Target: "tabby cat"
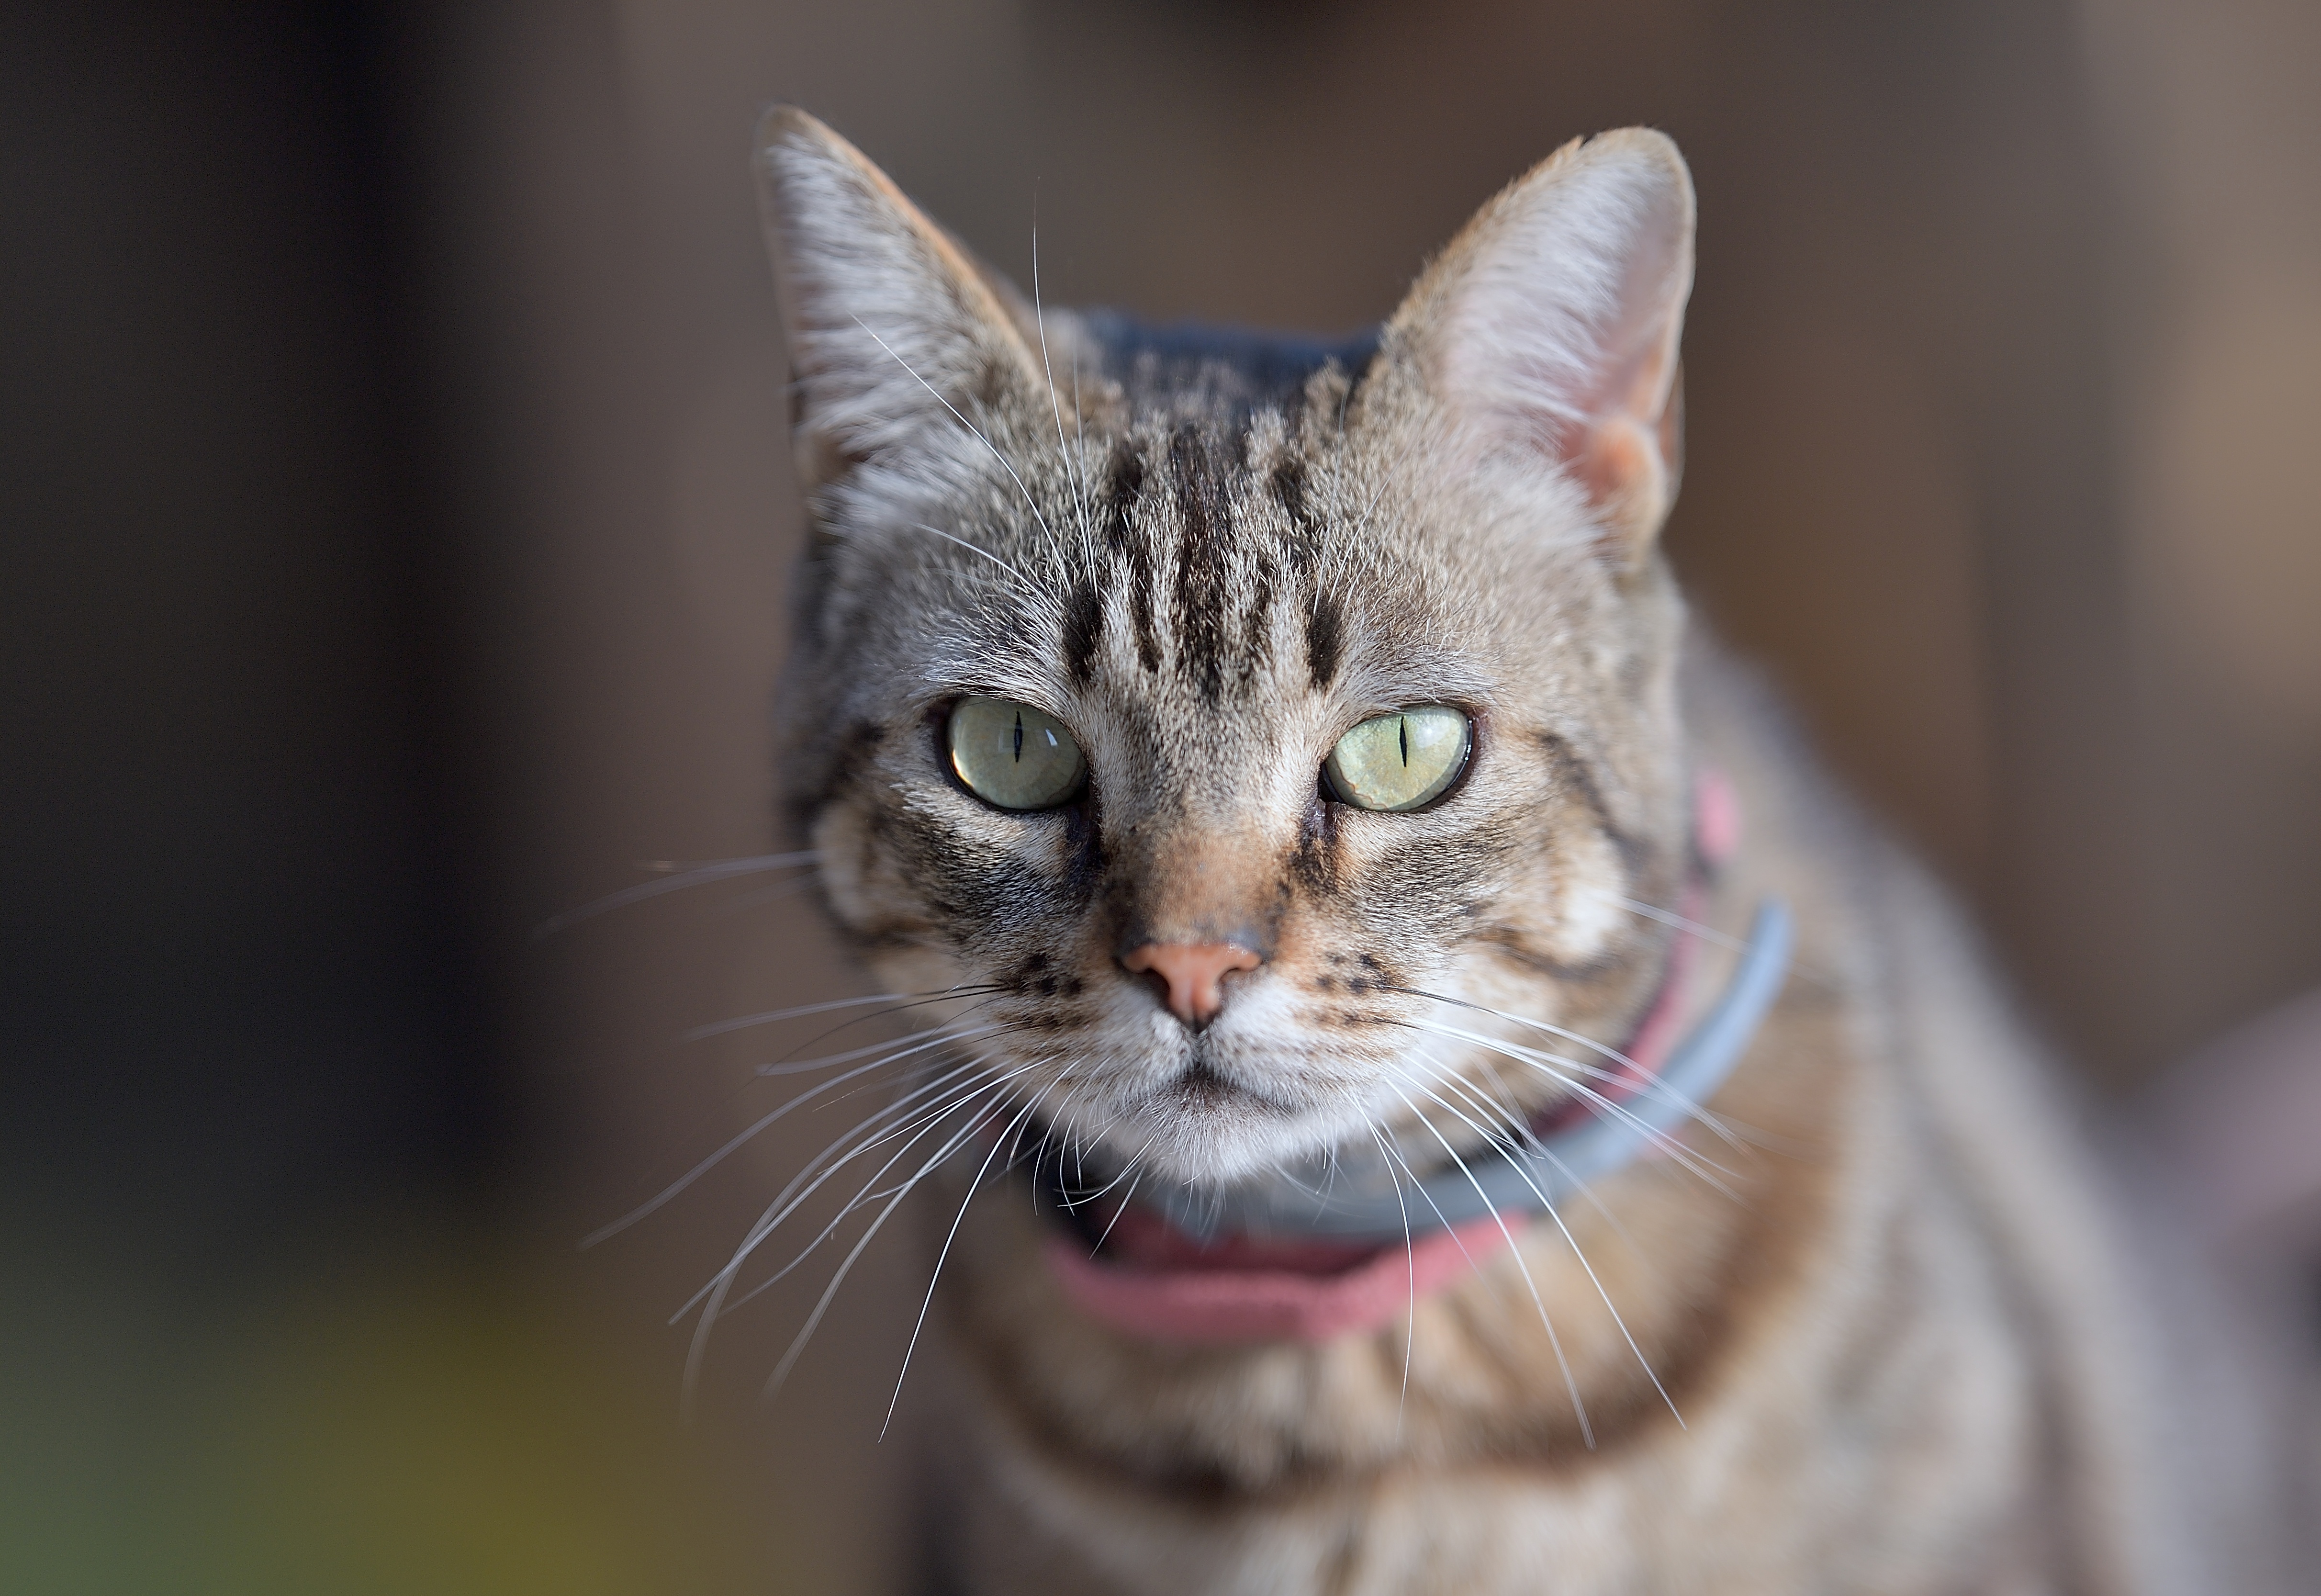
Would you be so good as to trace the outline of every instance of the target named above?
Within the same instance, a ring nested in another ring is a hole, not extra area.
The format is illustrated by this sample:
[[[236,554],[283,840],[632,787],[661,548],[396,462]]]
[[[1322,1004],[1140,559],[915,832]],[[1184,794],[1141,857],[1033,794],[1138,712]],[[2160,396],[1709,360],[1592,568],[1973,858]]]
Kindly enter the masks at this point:
[[[1815,772],[1747,678],[1690,619],[1656,541],[1679,478],[1679,327],[1693,274],[1694,192],[1674,144],[1637,128],[1570,143],[1483,206],[1374,336],[1338,345],[1165,328],[1027,303],[810,115],[778,108],[758,145],[812,516],[780,758],[834,921],[887,990],[928,1001],[907,1091],[847,1157],[870,1190],[941,1190],[942,1282],[927,1326],[952,1352],[941,1471],[945,1577],[969,1592],[2206,1592],[2251,1587],[2224,1563],[2230,1455],[2194,1445],[2138,1248],[1951,907]]]

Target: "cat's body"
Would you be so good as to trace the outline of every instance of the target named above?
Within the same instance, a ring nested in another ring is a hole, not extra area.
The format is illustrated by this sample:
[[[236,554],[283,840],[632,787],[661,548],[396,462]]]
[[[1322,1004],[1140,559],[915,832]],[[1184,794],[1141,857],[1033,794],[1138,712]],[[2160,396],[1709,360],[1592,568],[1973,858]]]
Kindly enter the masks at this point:
[[[1569,149],[1485,209],[1370,348],[1203,341],[1022,306],[818,123],[778,112],[762,140],[817,524],[790,684],[787,772],[837,919],[895,991],[975,990],[937,1008],[959,1039],[931,1133],[906,1163],[957,1199],[1042,1138],[1116,1181],[1228,1189],[1328,1153],[1427,1175],[1548,1120],[1585,1083],[1534,1048],[1541,1023],[1622,1046],[1652,1010],[1697,1014],[1715,993],[1716,959],[1681,956],[1669,911],[1735,929],[1768,897],[1796,912],[1798,971],[1679,1155],[1633,1163],[1548,1216],[1510,1214],[1505,1240],[1386,1323],[1314,1340],[1160,1336],[1085,1309],[1054,1249],[1098,1238],[1024,1200],[966,1205],[936,1309],[960,1371],[943,1449],[952,1578],[969,1591],[2203,1591],[2235,1588],[2213,1537],[2225,1463],[2179,1433],[2172,1366],[2132,1245],[2025,1041],[1939,894],[1823,784],[1746,682],[1688,623],[1653,542],[1676,482],[1675,345],[1691,260],[1691,191],[1667,141],[1630,132]],[[1351,727],[1416,704],[1466,716],[1471,762],[1411,812],[1370,812],[1316,772]],[[972,698],[1066,728],[1084,754],[1083,784],[1039,805],[994,801],[958,749],[957,707]],[[1709,857],[1696,795],[1712,779],[1738,794],[1739,844]],[[1108,1242],[1097,1267],[1185,1283]]]
[[[950,1433],[974,1590],[1024,1590],[1052,1577],[1077,1590],[1208,1592],[2098,1591],[2226,1590],[2174,1536],[2199,1517],[2175,1470],[2191,1457],[2153,1399],[2166,1378],[2147,1302],[2084,1161],[1951,915],[1914,869],[1827,792],[1706,649],[1689,698],[1705,727],[1698,747],[1735,775],[1751,823],[1749,848],[1717,887],[1728,903],[1778,889],[1801,907],[1804,966],[1758,1044],[1782,1069],[1741,1074],[1715,1106],[1784,1152],[1740,1159],[1740,1200],[1725,1200],[1668,1162],[1640,1166],[1597,1190],[1606,1213],[1575,1204],[1563,1217],[1684,1415],[1681,1429],[1646,1382],[1561,1235],[1543,1223],[1522,1236],[1528,1265],[1577,1368],[1597,1445],[1587,1451],[1525,1284],[1506,1257],[1419,1306],[1405,1399],[1402,1333],[1249,1353],[1200,1349],[1161,1354],[1092,1332],[1020,1267],[1035,1222],[1021,1202],[977,1208],[952,1288],[971,1391]]]

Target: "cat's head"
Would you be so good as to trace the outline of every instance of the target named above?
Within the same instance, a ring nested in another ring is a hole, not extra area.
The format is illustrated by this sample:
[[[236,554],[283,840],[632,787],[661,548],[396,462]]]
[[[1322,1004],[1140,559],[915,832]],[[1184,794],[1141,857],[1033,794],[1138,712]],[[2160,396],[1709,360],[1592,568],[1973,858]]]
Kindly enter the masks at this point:
[[[782,775],[839,922],[897,991],[963,990],[947,1011],[977,1082],[1046,1131],[1172,1181],[1235,1181],[1375,1143],[1374,1131],[1429,1118],[1456,1140],[1570,1091],[1570,1078],[1495,1043],[1541,1040],[1488,1010],[1622,1043],[1658,983],[1665,934],[1626,905],[1668,900],[1688,871],[1687,786],[1673,685],[1681,610],[1654,543],[1677,480],[1677,338],[1691,275],[1693,194],[1673,144],[1639,129],[1570,145],[1493,200],[1426,271],[1374,342],[1346,349],[1142,333],[1115,318],[1035,310],[919,213],[865,158],[807,115],[778,110],[766,123],[760,155],[793,362],[796,442],[814,515],[793,661],[782,691]]]

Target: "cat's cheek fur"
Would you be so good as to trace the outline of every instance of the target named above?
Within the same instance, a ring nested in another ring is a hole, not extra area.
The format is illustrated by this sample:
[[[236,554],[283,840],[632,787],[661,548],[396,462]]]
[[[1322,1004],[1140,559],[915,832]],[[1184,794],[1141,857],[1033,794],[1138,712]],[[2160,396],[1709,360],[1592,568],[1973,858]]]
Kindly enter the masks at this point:
[[[836,920],[865,952],[896,947],[931,936],[936,928],[923,911],[915,909],[893,888],[893,865],[883,851],[869,814],[851,805],[834,802],[818,812],[809,835],[819,860],[819,876],[824,898]]]
[[[1634,915],[1625,907],[1632,887],[1617,849],[1600,832],[1586,831],[1570,838],[1563,848],[1554,898],[1555,913],[1548,918],[1553,931],[1544,945],[1556,961],[1575,967],[1586,966],[1604,957],[1633,924]]]

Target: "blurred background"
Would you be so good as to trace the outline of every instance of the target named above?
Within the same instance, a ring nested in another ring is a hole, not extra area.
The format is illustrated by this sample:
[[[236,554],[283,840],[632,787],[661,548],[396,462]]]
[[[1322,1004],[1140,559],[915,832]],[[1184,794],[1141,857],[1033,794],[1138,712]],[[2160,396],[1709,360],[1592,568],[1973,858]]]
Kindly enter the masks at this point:
[[[926,1263],[904,1224],[867,1254],[778,1401],[757,1392],[829,1276],[806,1270],[718,1329],[690,1425],[678,1416],[687,1332],[666,1326],[787,1173],[847,1122],[802,1113],[618,1238],[578,1245],[784,1099],[754,1068],[815,1042],[813,1028],[679,1042],[699,1024],[866,989],[833,957],[807,898],[764,875],[669,896],[534,940],[535,925],[666,866],[778,849],[767,731],[799,516],[783,432],[783,358],[747,165],[752,122],[777,97],[821,114],[991,261],[1057,300],[1337,333],[1383,316],[1419,263],[1497,187],[1576,133],[1647,122],[1679,138],[1701,190],[1700,273],[1688,333],[1688,468],[1669,546],[1702,608],[1784,687],[1825,753],[1974,905],[2030,1008],[2104,1104],[2125,1103],[2198,1052],[2280,1102],[2320,1071],[2321,948],[2321,10],[2302,0],[1960,0],[1960,4],[968,0],[950,5],[565,0],[561,4],[9,6],[0,17],[0,1586],[11,1591],[882,1591],[910,1577],[912,1440],[941,1369],[918,1370],[878,1440]],[[2220,1229],[2301,1226],[2311,1166],[2225,1204]]]

